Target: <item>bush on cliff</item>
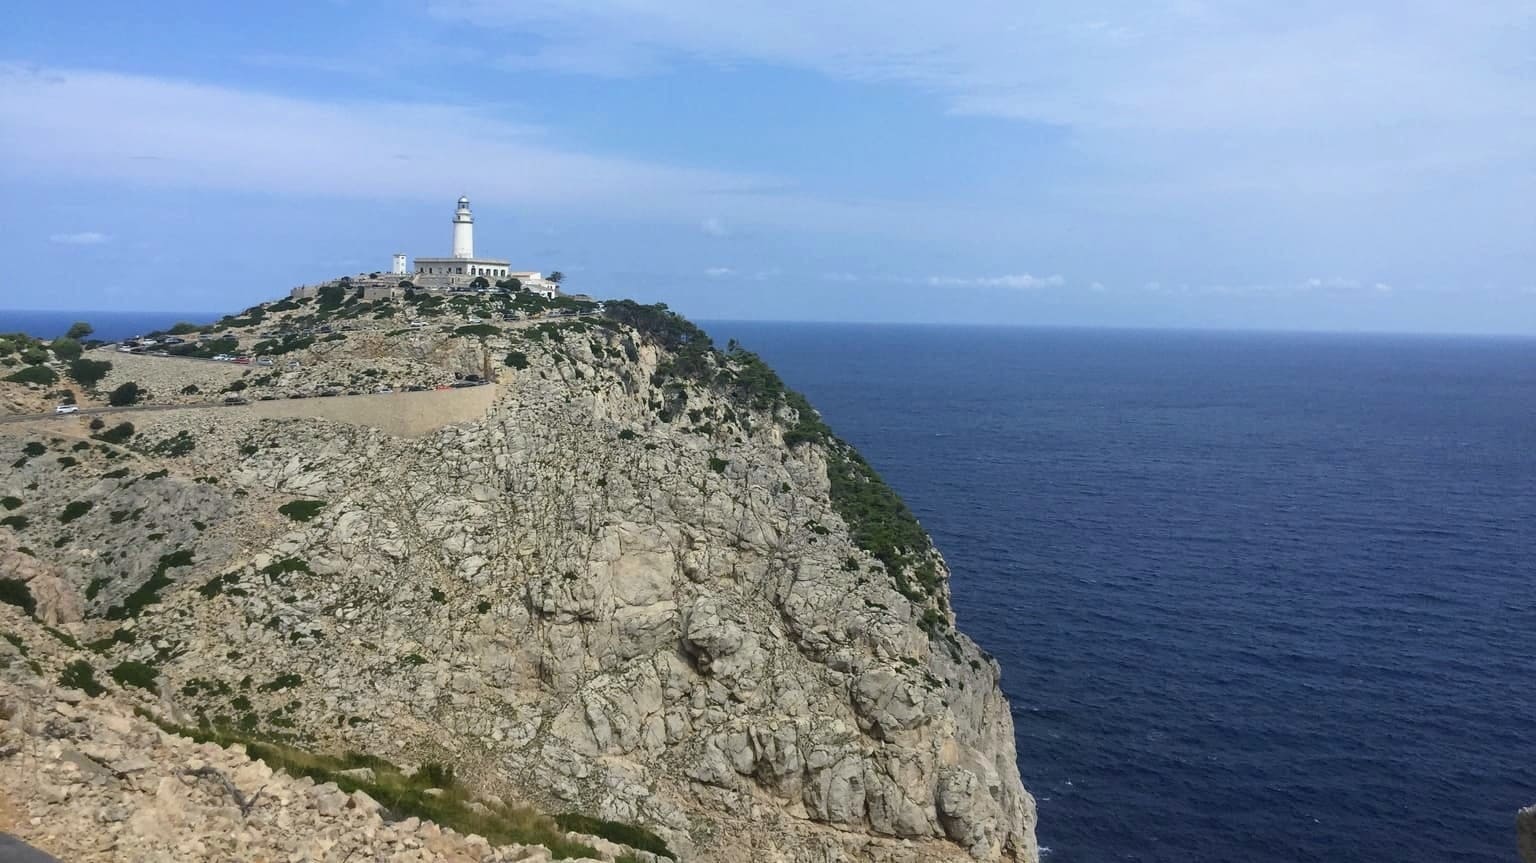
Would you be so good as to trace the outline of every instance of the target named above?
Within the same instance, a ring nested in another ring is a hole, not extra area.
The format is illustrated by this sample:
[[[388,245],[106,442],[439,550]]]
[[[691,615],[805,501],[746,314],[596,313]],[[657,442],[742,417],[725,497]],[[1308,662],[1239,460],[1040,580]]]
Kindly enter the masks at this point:
[[[135,382],[129,381],[114,389],[108,396],[108,404],[115,407],[129,406],[138,403],[147,393]]]
[[[12,578],[0,578],[0,602],[12,605],[19,608],[29,616],[35,611],[35,600],[26,582]]]
[[[397,766],[381,758],[356,751],[338,755],[311,752],[225,727],[186,728],[155,720],[165,731],[200,741],[227,746],[236,742],[245,746],[249,755],[293,776],[308,776],[318,783],[333,782],[345,793],[361,791],[385,807],[393,818],[417,817],[466,834],[478,834],[494,844],[544,845],[555,860],[601,856],[590,846],[565,838],[565,830],[555,819],[529,808],[477,798],[454,778],[449,769],[430,764],[408,776]],[[599,822],[619,829],[649,836],[643,829],[613,822]],[[374,772],[371,781],[346,772],[365,767]]]
[[[54,371],[46,366],[34,365],[25,368],[6,377],[5,380],[18,383],[38,384],[49,387],[58,381],[58,376]]]
[[[323,500],[304,500],[293,500],[279,507],[279,512],[295,521],[306,522],[314,518],[327,503]]]
[[[69,366],[69,374],[77,382],[87,388],[94,388],[106,375],[112,368],[111,362],[79,358],[72,361]]]

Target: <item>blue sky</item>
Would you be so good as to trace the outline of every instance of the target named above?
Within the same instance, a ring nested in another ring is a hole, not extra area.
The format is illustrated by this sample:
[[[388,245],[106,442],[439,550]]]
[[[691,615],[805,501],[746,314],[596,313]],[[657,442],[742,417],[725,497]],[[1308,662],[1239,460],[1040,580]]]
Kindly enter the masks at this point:
[[[153,4],[24,2],[7,10],[0,82],[0,307],[179,310],[235,308],[335,274],[387,268],[390,253],[445,255],[453,200],[466,193],[475,201],[477,250],[534,270],[564,269],[574,290],[667,302],[693,317],[1536,333],[1536,8],[1528,0],[1295,2],[1174,0],[974,3],[651,0],[450,0],[211,4],[164,0]]]

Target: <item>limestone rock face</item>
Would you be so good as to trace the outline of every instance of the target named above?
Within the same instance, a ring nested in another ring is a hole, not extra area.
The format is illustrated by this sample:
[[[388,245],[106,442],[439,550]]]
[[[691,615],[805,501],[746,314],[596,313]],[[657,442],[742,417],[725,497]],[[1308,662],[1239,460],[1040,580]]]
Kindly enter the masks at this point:
[[[1517,814],[1516,819],[1517,839],[1519,852],[1524,863],[1536,863],[1536,805],[1521,809]]]
[[[33,516],[19,539],[60,574],[50,577],[83,597],[82,639],[111,639],[104,665],[131,659],[158,667],[158,692],[131,691],[166,714],[300,737],[317,749],[372,752],[398,762],[446,762],[486,794],[648,827],[688,861],[1035,861],[1034,806],[1016,770],[1012,722],[995,662],[953,626],[944,561],[928,550],[907,577],[857,543],[832,496],[833,451],[824,442],[785,442],[793,410],[755,407],[709,383],[668,377],[678,357],[627,326],[566,326],[560,334],[417,348],[474,368],[516,349],[527,365],[503,368],[483,416],[408,438],[336,420],[263,418],[248,410],[180,410],[135,414],[136,440],[117,458],[93,447],[65,472],[38,457],[0,477],[0,494],[23,498],[21,513],[55,512],[73,499],[96,502],[63,539],[58,521]],[[0,426],[0,450],[38,438],[60,453],[72,443],[19,425]],[[48,581],[49,615],[65,623],[80,611]],[[153,447],[186,433],[196,446],[170,458]],[[296,500],[315,502],[298,518],[278,509]]]

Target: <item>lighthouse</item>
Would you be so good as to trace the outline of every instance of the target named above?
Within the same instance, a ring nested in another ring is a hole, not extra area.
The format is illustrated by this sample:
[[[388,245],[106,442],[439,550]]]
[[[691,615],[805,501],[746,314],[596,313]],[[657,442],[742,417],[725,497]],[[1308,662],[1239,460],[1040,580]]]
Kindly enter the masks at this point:
[[[467,260],[473,258],[473,219],[470,209],[469,198],[461,196],[458,200],[456,209],[453,219],[453,233],[452,254],[453,258]]]

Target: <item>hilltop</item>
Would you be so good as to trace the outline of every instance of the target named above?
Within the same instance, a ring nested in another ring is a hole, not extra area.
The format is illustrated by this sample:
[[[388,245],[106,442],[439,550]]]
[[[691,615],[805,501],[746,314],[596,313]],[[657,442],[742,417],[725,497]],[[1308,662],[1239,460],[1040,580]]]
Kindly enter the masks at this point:
[[[955,628],[946,563],[898,496],[758,357],[734,344],[723,347],[666,307],[521,294],[416,292],[371,300],[343,290],[261,304],[211,324],[178,326],[135,354],[113,345],[82,350],[88,384],[46,344],[0,352],[25,379],[1,382],[0,552],[12,566],[0,583],[0,675],[12,701],[41,704],[91,680],[105,711],[132,708],[173,734],[260,752],[269,765],[389,798],[383,817],[467,818],[481,835],[540,817],[610,842],[596,857],[664,853],[686,860],[1035,860],[1034,808],[1016,773],[1011,720],[995,662]],[[370,764],[376,778],[417,776],[430,764],[441,785],[365,784],[350,772]],[[500,838],[532,846],[548,835],[506,828]],[[68,399],[79,414],[31,416]]]

